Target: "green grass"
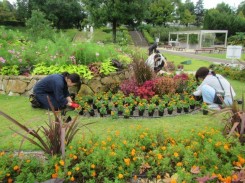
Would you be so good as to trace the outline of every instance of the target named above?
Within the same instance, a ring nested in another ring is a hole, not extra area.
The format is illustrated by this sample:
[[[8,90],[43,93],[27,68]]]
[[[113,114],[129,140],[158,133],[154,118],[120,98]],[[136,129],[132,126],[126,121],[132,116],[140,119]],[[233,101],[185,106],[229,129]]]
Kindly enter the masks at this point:
[[[94,117],[91,118],[87,117],[79,117],[79,121],[81,125],[86,123],[95,122],[95,123],[86,127],[82,127],[75,139],[79,139],[83,136],[87,136],[96,135],[103,136],[108,129],[116,131],[117,130],[122,131],[120,132],[134,133],[134,129],[129,127],[133,125],[134,126],[140,125],[144,128],[148,128],[152,130],[164,129],[170,132],[180,131],[184,133],[188,133],[191,129],[197,129],[201,130],[207,127],[211,127],[221,129],[223,125],[220,118],[211,116],[203,116],[201,112],[200,113],[177,116],[173,117],[153,118],[134,118],[126,119],[120,118],[116,120],[109,117],[104,118]],[[47,111],[40,109],[33,109],[30,105],[28,97],[20,96],[12,96],[0,95],[1,110],[23,124],[29,127],[36,129],[40,126],[45,124],[49,120]],[[10,129],[10,127],[21,133],[20,129],[11,122],[0,115],[0,142],[0,151],[4,149],[18,149],[20,145],[22,138],[17,134]],[[241,98],[242,94],[242,90],[245,90],[243,83],[238,81],[230,80],[231,83],[235,90],[237,95],[236,98]],[[21,149],[28,150],[36,150],[36,148],[26,141],[23,145]],[[69,115],[73,116],[77,114],[73,112],[69,112]]]
[[[187,60],[191,60],[191,64],[189,65],[184,65],[184,71],[196,71],[199,67],[203,67],[204,66],[208,67],[213,63],[211,62],[203,60],[195,59],[194,59],[186,57],[175,55],[167,53],[163,53],[164,56],[168,58],[166,59],[171,62],[173,62],[176,67],[182,62]]]

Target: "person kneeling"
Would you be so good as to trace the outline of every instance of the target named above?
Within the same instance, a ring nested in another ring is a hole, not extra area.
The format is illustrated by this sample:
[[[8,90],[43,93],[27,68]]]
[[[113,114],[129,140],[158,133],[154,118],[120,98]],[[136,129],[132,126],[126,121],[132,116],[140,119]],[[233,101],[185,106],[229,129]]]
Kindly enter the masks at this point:
[[[197,90],[192,94],[195,96],[202,96],[204,102],[208,104],[210,109],[212,109],[219,110],[221,104],[225,104],[227,106],[231,106],[233,102],[233,98],[234,98],[236,94],[235,94],[234,90],[229,82],[229,81],[219,74],[217,74],[213,71],[211,71],[206,67],[201,67],[196,71],[195,78],[198,83],[201,79],[202,80],[201,84],[197,87]],[[217,96],[217,94],[222,94],[222,96]]]

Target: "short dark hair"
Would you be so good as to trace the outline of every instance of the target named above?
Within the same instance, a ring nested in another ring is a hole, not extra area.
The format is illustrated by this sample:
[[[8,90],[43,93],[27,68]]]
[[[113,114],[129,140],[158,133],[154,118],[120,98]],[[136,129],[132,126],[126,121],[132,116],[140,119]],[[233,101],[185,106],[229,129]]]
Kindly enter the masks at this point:
[[[204,79],[209,73],[209,69],[206,67],[200,67],[196,72],[195,77],[197,81],[199,81],[199,77],[200,78]]]
[[[76,73],[69,74],[68,72],[64,72],[61,74],[65,77],[66,77],[71,80],[72,83],[74,83],[79,86],[80,84],[81,86],[81,80],[80,76]]]

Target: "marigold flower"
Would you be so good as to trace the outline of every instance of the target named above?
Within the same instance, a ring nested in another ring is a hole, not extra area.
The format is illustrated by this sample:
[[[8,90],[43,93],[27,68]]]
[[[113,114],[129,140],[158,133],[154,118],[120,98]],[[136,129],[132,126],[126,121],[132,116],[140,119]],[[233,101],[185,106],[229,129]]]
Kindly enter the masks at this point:
[[[116,154],[116,153],[112,151],[111,153],[110,151],[110,156],[115,156]]]
[[[91,174],[92,177],[95,177],[96,176],[96,172],[94,170]]]
[[[135,156],[136,150],[134,149],[132,149],[131,154],[131,156]]]
[[[232,181],[237,181],[238,180],[238,176],[235,174],[233,175],[232,176]]]
[[[71,180],[72,182],[76,180],[75,179],[73,176],[70,178],[70,182]]]
[[[171,179],[170,183],[177,183],[176,179]]]
[[[70,171],[68,171],[67,174],[69,176],[73,173]]]
[[[140,136],[141,140],[142,139],[145,137],[142,133]]]
[[[73,157],[74,161],[75,160],[78,158],[75,154]]]
[[[179,155],[176,151],[174,154],[175,157],[178,157]]]
[[[64,160],[60,160],[59,163],[61,166],[64,166],[65,163]]]
[[[245,159],[239,156],[238,155],[238,159],[242,166],[245,162]]]
[[[27,158],[26,163],[30,163],[32,161],[28,159]]]
[[[123,179],[124,175],[123,177],[123,174],[118,174],[118,177],[119,179]]]
[[[127,166],[131,165],[130,164],[130,159],[129,158],[125,158],[124,161]]]
[[[194,152],[193,154],[196,158],[197,156],[197,152]]]
[[[182,162],[178,162],[176,165],[180,167],[181,166],[183,166],[183,163]]]
[[[6,176],[8,177],[12,174],[9,173],[7,173]]]
[[[73,146],[69,146],[69,149],[72,150],[73,148]]]
[[[15,171],[19,170],[19,166],[15,165],[17,166],[14,166],[13,170],[14,168],[14,172]]]
[[[114,144],[112,144],[111,147],[111,149],[115,149],[116,145]]]
[[[119,136],[120,135],[120,131],[117,130],[116,132],[116,136]]]
[[[141,150],[145,150],[147,148],[145,146],[141,146]]]
[[[161,148],[163,151],[166,150],[166,146],[162,146]]]
[[[78,167],[76,167],[75,170],[78,171],[81,169]]]
[[[91,168],[94,169],[95,169],[96,166],[93,164],[91,164]]]
[[[52,173],[52,178],[55,179],[59,176],[57,175],[59,174],[55,173],[53,175]]]
[[[127,143],[126,139],[125,141],[124,139],[123,144],[126,145]]]
[[[73,156],[73,154],[69,154],[69,157],[72,158]]]
[[[161,175],[157,175],[156,179],[157,177],[157,179],[161,179]]]
[[[8,178],[8,183],[12,183],[13,181],[13,179],[12,178]]]
[[[160,161],[163,157],[162,154],[157,154],[157,157]]]
[[[224,149],[228,151],[229,150],[229,146],[230,145],[226,144],[224,145]]]
[[[138,176],[137,178],[137,175],[134,175],[133,179],[136,180],[137,180]]]

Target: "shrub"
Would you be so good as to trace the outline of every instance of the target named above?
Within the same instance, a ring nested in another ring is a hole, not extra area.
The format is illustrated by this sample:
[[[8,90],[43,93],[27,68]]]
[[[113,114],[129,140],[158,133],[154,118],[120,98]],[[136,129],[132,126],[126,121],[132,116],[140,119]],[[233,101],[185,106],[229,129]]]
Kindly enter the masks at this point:
[[[156,94],[160,95],[169,94],[174,94],[176,91],[178,87],[178,83],[176,83],[174,79],[170,77],[166,76],[162,77],[160,77],[156,79],[155,80],[155,86],[154,91],[155,89]]]
[[[152,98],[155,94],[154,87],[155,89],[155,84],[153,80],[148,80],[150,81],[146,81],[143,85],[139,86],[136,92],[136,95],[148,100]]]
[[[135,78],[133,77],[127,80],[125,80],[120,84],[120,88],[122,92],[126,95],[129,95],[131,93],[136,94],[137,88],[138,90],[138,85]]]

